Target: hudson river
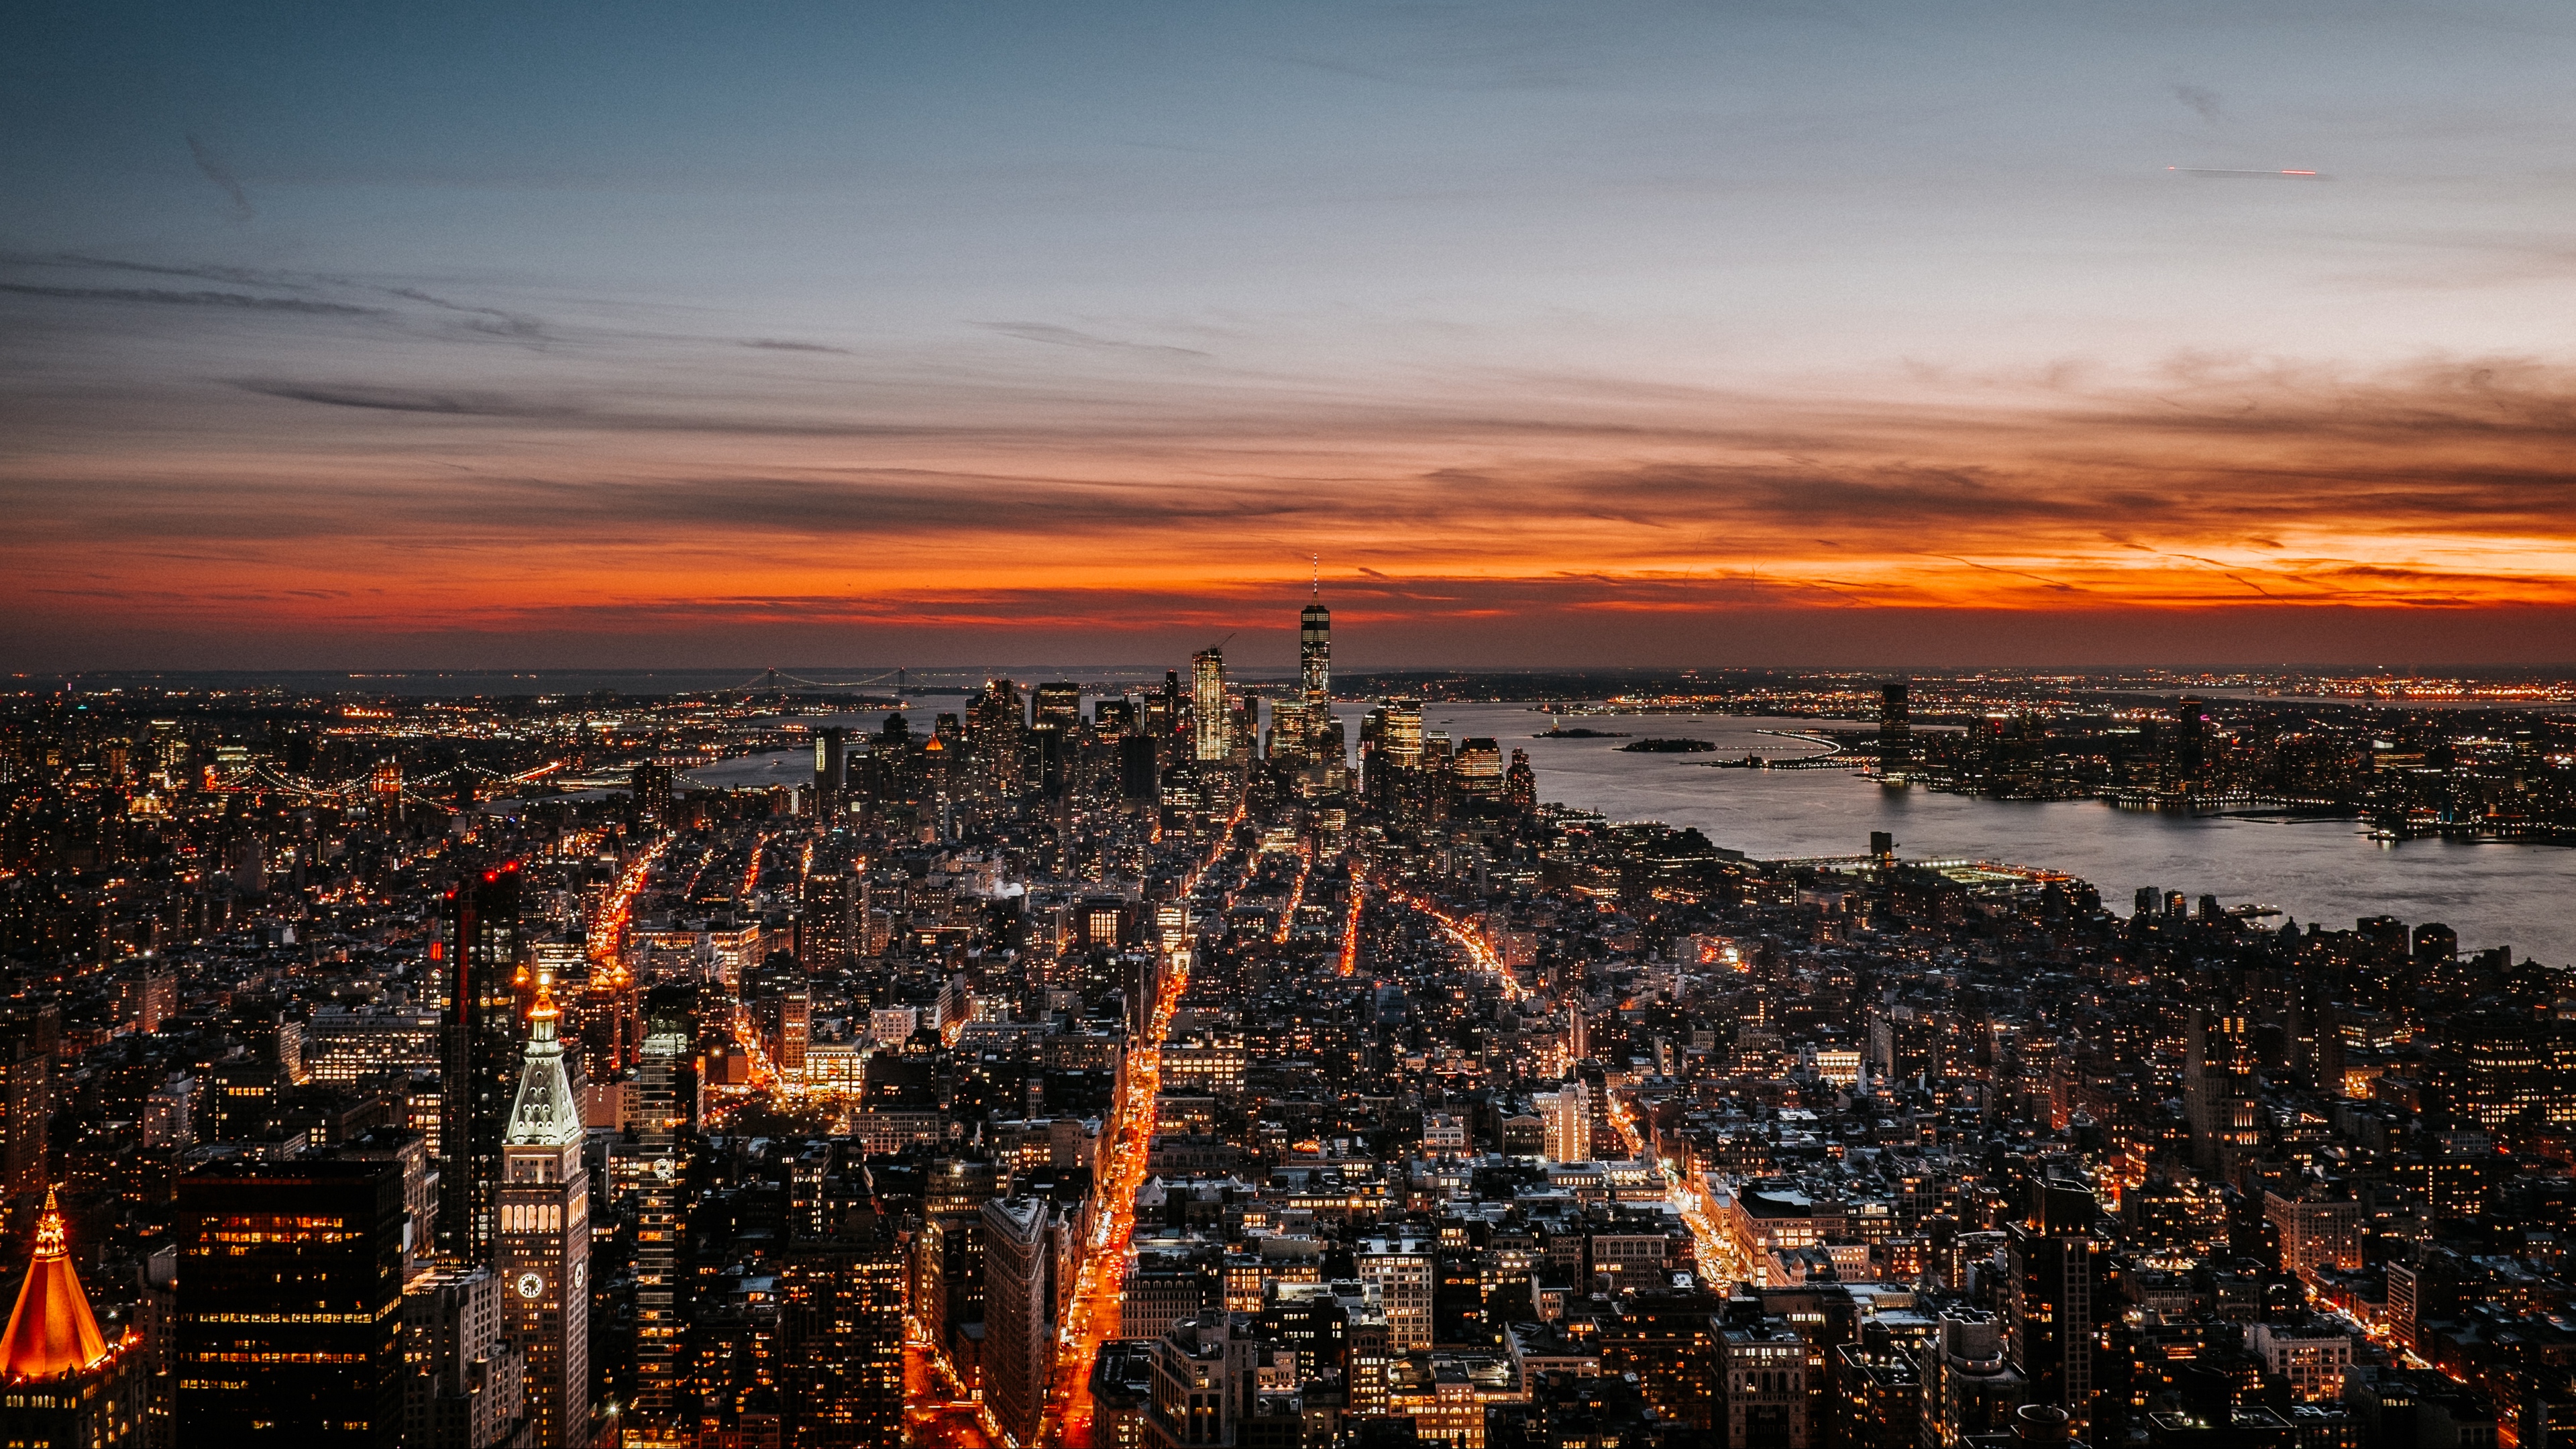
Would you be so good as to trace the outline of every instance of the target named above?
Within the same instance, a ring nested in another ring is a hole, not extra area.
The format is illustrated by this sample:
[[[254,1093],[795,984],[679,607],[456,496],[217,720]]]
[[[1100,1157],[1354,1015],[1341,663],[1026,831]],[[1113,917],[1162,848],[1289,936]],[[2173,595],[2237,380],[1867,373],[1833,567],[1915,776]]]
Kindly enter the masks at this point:
[[[1759,731],[1811,729],[1817,722],[1734,716],[1567,716],[1564,723],[1643,736],[1703,738],[1719,745],[1720,755],[1622,754],[1618,739],[1537,739],[1550,717],[1519,704],[1434,704],[1425,706],[1425,728],[1529,751],[1542,799],[1602,813],[1614,820],[1653,820],[1700,829],[1714,844],[1760,859],[1863,854],[1872,831],[1890,831],[1902,857],[1969,857],[2065,871],[2095,884],[2108,908],[2126,915],[2138,886],[2218,896],[2225,904],[2262,903],[2336,929],[2375,913],[2452,925],[2465,951],[2504,945],[2553,965],[2576,961],[2576,850],[2555,846],[2369,840],[2363,822],[2193,818],[2119,810],[2096,801],[2006,802],[1915,789],[1894,791],[1840,769],[1756,770],[1711,768],[1709,759],[1754,753],[1777,758],[1818,748]],[[713,786],[811,783],[811,755],[801,751],[739,758],[693,772],[693,778]],[[1354,742],[1365,706],[1348,702],[1336,708]],[[870,712],[840,718],[872,732],[884,715]],[[911,713],[915,728],[928,726],[936,705]]]
[[[1971,857],[2066,871],[2097,886],[2107,907],[2126,915],[2140,886],[2277,906],[2300,921],[2347,929],[2361,916],[2379,914],[2451,924],[2466,951],[2504,945],[2553,965],[2576,960],[2576,850],[2553,846],[2369,840],[2364,822],[2195,818],[2115,809],[2098,801],[2008,802],[1915,789],[1892,790],[1837,769],[1757,770],[1711,768],[1706,760],[1754,753],[1775,758],[1816,749],[1758,731],[1813,729],[1817,721],[1730,716],[1566,716],[1564,723],[1643,736],[1701,738],[1719,744],[1720,756],[1621,753],[1621,739],[1532,739],[1550,720],[1522,705],[1433,704],[1425,706],[1425,726],[1459,738],[1492,735],[1504,751],[1528,749],[1543,799],[1598,811],[1615,820],[1651,819],[1701,830],[1713,843],[1763,859],[1863,853],[1872,831],[1890,831],[1903,857]]]

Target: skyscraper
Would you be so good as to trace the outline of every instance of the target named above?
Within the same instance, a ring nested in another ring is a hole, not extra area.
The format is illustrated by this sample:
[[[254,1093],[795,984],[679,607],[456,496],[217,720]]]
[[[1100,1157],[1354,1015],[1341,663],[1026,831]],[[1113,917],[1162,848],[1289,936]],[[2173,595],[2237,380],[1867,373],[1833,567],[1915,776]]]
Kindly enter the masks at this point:
[[[2089,1424],[2093,1413],[2096,1340],[2104,1313],[2117,1311],[2104,1292],[2105,1246],[2093,1233],[2097,1207],[2090,1190],[2073,1183],[2048,1179],[2034,1186],[2034,1203],[2025,1220],[2006,1229],[2009,1266],[2004,1315],[2009,1355],[2026,1380],[2031,1402],[2061,1406],[2074,1419],[2079,1436]]]
[[[2254,1148],[2260,1144],[2260,1105],[2250,1018],[2240,1013],[2195,1008],[2188,1021],[2182,1089],[2196,1167],[2231,1170],[2230,1151]]]
[[[581,1113],[566,1071],[549,983],[541,979],[503,1153],[503,1173],[496,1195],[498,1238],[496,1266],[505,1289],[511,1331],[526,1356],[526,1390],[531,1449],[563,1449],[588,1442],[589,1214]]]
[[[681,1325],[679,1242],[683,1229],[684,1156],[676,1138],[685,1121],[680,1096],[681,1076],[691,1048],[687,1010],[674,1001],[656,1000],[650,1006],[636,1082],[638,1147],[646,1168],[635,1196],[634,1302],[636,1370],[632,1425],[648,1434],[669,1434],[676,1419]]]
[[[0,1346],[0,1443],[30,1449],[111,1449],[139,1442],[145,1429],[145,1361],[134,1339],[108,1344],[95,1320],[69,1256],[65,1223],[49,1188],[38,1224],[33,1255]]]
[[[987,788],[1003,797],[1015,797],[1025,789],[1024,754],[1026,726],[1022,699],[1014,682],[1006,678],[989,679],[983,692],[969,699],[965,724],[976,768]]]
[[[1053,1319],[1048,1204],[1040,1198],[992,1199],[981,1208],[981,1235],[984,1255],[986,1399],[1003,1428],[1023,1443],[1035,1443],[1047,1396],[1057,1336]]]
[[[23,1019],[0,1023],[0,1203],[35,1195],[47,1188],[47,1146],[51,1111],[51,1051],[39,1025]]]
[[[1405,769],[1417,768],[1422,764],[1424,752],[1423,722],[1419,701],[1391,697],[1383,705],[1378,745],[1386,763]]]
[[[1880,732],[1880,762],[1882,779],[1889,783],[1903,783],[1910,778],[1911,758],[1909,688],[1905,681],[1886,683],[1882,689]]]
[[[892,1226],[872,1211],[852,1211],[825,1238],[800,1240],[785,1255],[777,1278],[784,1333],[788,1346],[796,1445],[873,1446],[898,1442],[903,1428],[903,1252]]]
[[[299,1444],[393,1446],[399,1439],[402,1417],[401,1303],[402,1227],[406,1211],[401,1170],[393,1161],[310,1155],[277,1161],[223,1160],[204,1165],[178,1180],[176,1420],[190,1443],[290,1442]]]
[[[404,1446],[409,1449],[485,1449],[524,1444],[525,1355],[505,1332],[504,1287],[490,1265],[430,1271],[407,1283],[403,1300]]]
[[[446,1013],[442,1059],[441,1184],[440,1250],[467,1263],[485,1260],[492,1248],[494,1192],[500,1177],[501,1147],[518,1072],[518,1027],[514,987],[522,949],[520,868],[515,860],[466,879],[448,893]]]
[[[1036,686],[1033,692],[1033,728],[1054,730],[1069,735],[1080,725],[1082,687],[1078,682],[1058,681]]]
[[[1231,742],[1225,667],[1221,648],[1211,647],[1192,656],[1191,701],[1194,727],[1192,757],[1199,762],[1221,762],[1228,757]]]
[[[1316,596],[1302,609],[1299,636],[1299,654],[1304,736],[1298,753],[1309,761],[1319,760],[1330,711],[1330,611],[1320,603],[1319,584]]]
[[[847,729],[835,726],[818,729],[815,733],[815,770],[814,801],[816,818],[828,821],[841,814],[847,791]]]

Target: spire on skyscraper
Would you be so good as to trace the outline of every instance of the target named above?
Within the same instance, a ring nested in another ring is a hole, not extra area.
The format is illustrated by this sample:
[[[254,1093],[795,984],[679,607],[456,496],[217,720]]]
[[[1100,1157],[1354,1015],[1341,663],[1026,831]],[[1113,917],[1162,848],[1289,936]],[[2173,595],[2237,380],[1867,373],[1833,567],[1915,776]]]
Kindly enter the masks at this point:
[[[506,1144],[560,1146],[579,1141],[583,1133],[579,1105],[572,1092],[557,1031],[560,1013],[552,997],[550,973],[538,974],[536,1003],[530,1014],[531,1034],[522,1057],[522,1072],[505,1139]]]

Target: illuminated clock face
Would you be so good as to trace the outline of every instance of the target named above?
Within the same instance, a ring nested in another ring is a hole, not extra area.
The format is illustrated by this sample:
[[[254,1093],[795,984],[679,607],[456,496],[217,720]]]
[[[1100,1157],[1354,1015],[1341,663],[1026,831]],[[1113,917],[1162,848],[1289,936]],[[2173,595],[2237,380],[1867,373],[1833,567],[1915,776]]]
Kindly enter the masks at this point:
[[[662,1158],[655,1161],[653,1165],[653,1171],[656,1176],[665,1181],[671,1180],[675,1175],[676,1164],[672,1159]]]
[[[572,1277],[573,1286],[577,1291],[583,1288],[586,1278],[586,1263],[576,1262],[574,1266]]]
[[[516,1290],[523,1298],[533,1300],[540,1296],[544,1288],[544,1281],[538,1273],[530,1271],[522,1274],[516,1281]]]

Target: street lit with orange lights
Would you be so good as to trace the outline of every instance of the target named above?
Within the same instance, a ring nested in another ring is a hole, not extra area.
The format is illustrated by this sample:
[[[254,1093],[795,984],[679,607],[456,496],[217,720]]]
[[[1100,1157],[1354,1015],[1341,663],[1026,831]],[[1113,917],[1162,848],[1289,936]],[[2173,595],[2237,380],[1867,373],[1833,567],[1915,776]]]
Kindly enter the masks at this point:
[[[1116,1104],[1106,1162],[1096,1199],[1096,1217],[1060,1333],[1055,1376],[1040,1434],[1041,1443],[1075,1449],[1091,1445],[1094,1405],[1090,1388],[1091,1371],[1102,1344],[1118,1335],[1124,1268],[1134,1229],[1134,1198],[1144,1180],[1160,1076],[1160,1054],[1190,975],[1186,953],[1165,972],[1142,1037],[1125,1057],[1124,1087]],[[1207,857],[1182,880],[1184,898],[1227,855],[1246,813],[1239,804]]]
[[[1655,1154],[1638,1121],[1633,1101],[1614,1091],[1607,1113],[1632,1158],[1647,1162],[1663,1182],[1671,1200],[1692,1233],[1699,1276],[1715,1288],[1752,1280],[1751,1266],[1743,1262],[1728,1235],[1719,1230],[1710,1215],[1710,1206],[1703,1183],[1679,1180],[1675,1165]]]

